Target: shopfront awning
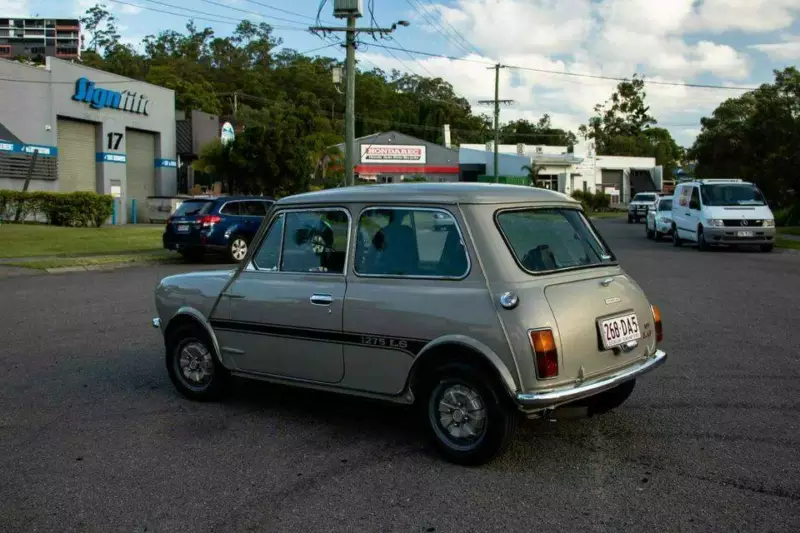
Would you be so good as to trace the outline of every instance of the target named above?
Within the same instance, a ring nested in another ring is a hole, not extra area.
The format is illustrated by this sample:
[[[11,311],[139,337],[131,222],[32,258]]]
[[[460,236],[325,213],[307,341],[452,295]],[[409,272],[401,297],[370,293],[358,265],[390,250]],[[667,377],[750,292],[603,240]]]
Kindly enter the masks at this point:
[[[367,174],[371,175],[376,174],[459,174],[459,166],[455,165],[387,165],[365,164],[355,165],[355,172],[362,174]]]

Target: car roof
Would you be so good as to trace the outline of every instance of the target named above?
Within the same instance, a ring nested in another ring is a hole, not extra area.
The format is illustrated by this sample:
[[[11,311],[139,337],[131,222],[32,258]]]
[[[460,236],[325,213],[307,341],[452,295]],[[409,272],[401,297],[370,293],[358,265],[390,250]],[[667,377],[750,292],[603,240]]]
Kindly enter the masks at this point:
[[[219,201],[226,202],[230,201],[253,200],[257,200],[274,202],[275,201],[272,197],[256,196],[205,196],[199,195],[182,200],[185,202],[196,201]]]
[[[480,183],[466,183],[462,182],[438,183],[412,182],[414,183],[381,184],[338,188],[289,196],[278,200],[277,205],[290,205],[324,203],[380,203],[384,204],[401,203],[442,204],[492,204],[540,202],[545,203],[566,203],[580,205],[578,201],[562,193],[550,190],[526,186]]]

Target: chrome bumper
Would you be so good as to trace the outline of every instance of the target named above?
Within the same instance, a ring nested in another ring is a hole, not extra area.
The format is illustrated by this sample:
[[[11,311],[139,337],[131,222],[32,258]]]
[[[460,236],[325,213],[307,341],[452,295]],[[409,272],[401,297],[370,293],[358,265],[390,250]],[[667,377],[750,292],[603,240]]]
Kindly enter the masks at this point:
[[[579,384],[553,389],[533,392],[517,393],[516,400],[521,408],[544,408],[553,407],[585,398],[603,392],[629,380],[634,379],[656,368],[665,362],[667,358],[667,354],[659,349],[651,356],[642,360],[631,366],[625,368],[617,373],[597,379],[585,381]]]

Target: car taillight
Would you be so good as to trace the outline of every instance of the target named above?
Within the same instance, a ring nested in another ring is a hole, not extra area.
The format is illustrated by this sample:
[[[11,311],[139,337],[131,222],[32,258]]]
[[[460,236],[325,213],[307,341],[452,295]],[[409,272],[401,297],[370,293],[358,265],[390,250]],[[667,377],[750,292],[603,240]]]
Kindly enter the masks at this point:
[[[199,223],[204,227],[212,226],[222,220],[220,216],[214,215],[206,215],[199,218]]]
[[[659,308],[655,305],[651,305],[651,307],[654,323],[657,343],[663,341],[663,331],[662,320]]]
[[[170,216],[166,221],[165,225],[168,226],[169,226],[172,221],[172,219]]]
[[[552,330],[548,329],[529,331],[531,346],[536,359],[537,375],[539,379],[544,379],[556,377],[559,372],[558,355],[555,344]]]

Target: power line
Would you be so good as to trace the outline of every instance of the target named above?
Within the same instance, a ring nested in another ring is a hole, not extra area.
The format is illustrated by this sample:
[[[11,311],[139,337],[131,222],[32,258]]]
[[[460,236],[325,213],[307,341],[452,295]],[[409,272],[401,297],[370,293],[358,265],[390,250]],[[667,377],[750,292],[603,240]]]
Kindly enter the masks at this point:
[[[568,72],[504,64],[505,67],[511,69],[536,72],[556,75],[621,82],[630,81],[630,78],[617,77]],[[750,91],[757,90],[757,87],[715,85],[707,84],[700,84],[680,82],[672,82],[644,79],[643,80],[645,84],[699,88],[729,90]],[[407,51],[413,54],[456,61],[470,62],[490,66],[494,64],[487,61],[464,58],[411,49]],[[385,48],[399,51],[399,48],[386,45]]]
[[[224,15],[220,15],[175,5],[157,0],[143,0],[143,1],[158,5],[159,5],[192,13],[214,17],[222,19],[227,19],[239,22],[239,19],[232,17]]]
[[[406,54],[410,58],[419,66],[433,78],[437,77],[420,61],[407,51],[405,47],[394,37],[390,35],[390,40],[396,43]],[[377,46],[383,47],[383,45],[379,45]]]
[[[429,16],[427,10],[418,0],[414,0],[415,3],[412,3],[412,0],[406,0],[410,7],[416,11],[419,11],[428,23],[441,35],[448,41],[449,41],[468,54],[472,52],[457,40],[453,40],[449,34],[447,34],[443,28],[437,24],[435,20]]]
[[[305,24],[304,22],[275,16],[271,15],[268,16],[257,12],[244,9],[238,8],[218,2],[211,0],[200,0],[206,3],[242,13],[254,15],[260,18],[268,18],[294,24]],[[153,0],[146,0],[149,1],[155,1]]]
[[[441,6],[436,6],[431,0],[427,0],[428,4],[430,4],[432,8],[438,11],[440,16],[440,20],[445,23],[460,40],[467,45],[472,49],[479,55],[484,55],[482,51],[465,38],[463,36],[458,30],[449,23],[442,13]]]
[[[280,12],[282,13],[296,16],[313,21],[315,20],[315,18],[307,15],[277,7],[254,0],[244,0],[247,2],[268,9]]]
[[[180,17],[185,19],[200,20],[213,23],[233,25],[237,25],[242,21],[234,22],[218,19],[212,19],[204,17],[199,17],[184,13],[178,13],[174,12],[127,2],[122,0],[110,0],[110,1],[118,4],[125,5],[141,9]],[[301,31],[306,32],[306,29],[297,27],[269,25],[274,29],[278,29],[288,31]]]

